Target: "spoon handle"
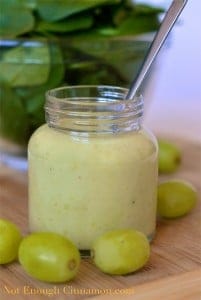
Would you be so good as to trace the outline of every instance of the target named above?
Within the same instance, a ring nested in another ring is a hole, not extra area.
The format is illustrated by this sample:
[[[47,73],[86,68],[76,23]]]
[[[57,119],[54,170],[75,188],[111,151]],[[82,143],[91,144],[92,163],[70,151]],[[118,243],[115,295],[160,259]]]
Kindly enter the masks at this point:
[[[133,99],[133,98],[141,84],[151,65],[168,35],[187,2],[187,0],[173,0],[171,5],[167,12],[161,25],[151,45],[147,55],[140,70],[135,78],[132,83],[128,93],[126,97],[126,99]]]

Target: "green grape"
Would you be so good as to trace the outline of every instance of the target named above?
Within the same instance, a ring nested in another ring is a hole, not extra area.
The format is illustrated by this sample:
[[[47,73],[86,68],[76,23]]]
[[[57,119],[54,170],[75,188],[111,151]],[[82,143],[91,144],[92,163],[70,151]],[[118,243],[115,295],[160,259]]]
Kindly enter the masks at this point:
[[[4,219],[0,219],[0,264],[5,264],[13,261],[17,258],[19,245],[22,238],[20,231],[15,224],[14,224],[9,221]]]
[[[180,217],[186,214],[191,211],[191,209],[195,206],[197,199],[197,195],[196,191],[192,185],[186,182],[179,180],[171,180],[173,181],[169,181],[159,184],[158,189],[158,214],[163,217],[168,218],[173,218]]]
[[[27,273],[31,276],[39,280],[47,282],[63,282],[68,281],[74,278],[77,274],[80,262],[80,254],[77,248],[71,241],[64,237],[60,235],[55,233],[45,232],[40,232],[36,233],[32,233],[23,239],[20,245],[19,252],[19,260],[21,264]]]
[[[176,146],[169,142],[164,140],[160,140],[160,138],[158,142],[159,148],[159,173],[171,173],[175,172],[180,164],[181,160],[181,155],[180,151]]]
[[[144,234],[138,231],[131,229],[123,229],[121,230],[116,230],[105,233],[94,241],[93,246],[91,250],[91,256],[96,266],[102,271],[109,274],[117,275],[121,275],[128,274],[137,270],[141,268],[145,265],[149,258],[150,252],[150,246],[148,240]]]

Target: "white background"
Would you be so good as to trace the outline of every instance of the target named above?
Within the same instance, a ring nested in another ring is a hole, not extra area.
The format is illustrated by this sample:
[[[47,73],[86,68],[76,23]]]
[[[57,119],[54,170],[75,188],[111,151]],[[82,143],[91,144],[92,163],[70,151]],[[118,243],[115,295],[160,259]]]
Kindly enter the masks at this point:
[[[201,142],[201,0],[188,0],[188,2],[175,26],[172,30],[171,34],[166,43],[163,47],[156,61],[156,66],[154,67],[144,95],[145,101],[145,115],[144,122],[146,126],[152,129],[155,133],[160,135],[185,138],[192,141]],[[149,1],[151,2],[168,4],[172,1],[164,1]]]

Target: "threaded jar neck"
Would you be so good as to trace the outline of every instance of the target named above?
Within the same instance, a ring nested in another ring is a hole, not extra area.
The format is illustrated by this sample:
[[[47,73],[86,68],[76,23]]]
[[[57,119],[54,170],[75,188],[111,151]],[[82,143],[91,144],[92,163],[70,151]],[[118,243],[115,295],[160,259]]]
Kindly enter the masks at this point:
[[[45,107],[46,119],[48,126],[61,131],[69,131],[72,133],[83,135],[108,134],[116,134],[124,132],[135,131],[139,130],[141,125],[141,120],[143,113],[143,100],[142,96],[138,96],[131,100],[125,100],[125,97],[128,91],[127,89],[113,86],[68,86],[49,90],[46,94],[46,102]]]

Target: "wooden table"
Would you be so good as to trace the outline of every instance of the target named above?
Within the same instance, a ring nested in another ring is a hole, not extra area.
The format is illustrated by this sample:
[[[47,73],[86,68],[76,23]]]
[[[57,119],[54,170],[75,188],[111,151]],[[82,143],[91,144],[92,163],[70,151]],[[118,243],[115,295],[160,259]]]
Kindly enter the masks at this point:
[[[200,212],[201,184],[200,145],[193,144],[183,141],[176,141],[182,150],[183,154],[183,161],[180,170],[170,177],[181,178],[192,182],[198,190],[199,198],[197,205],[190,214],[179,219],[159,221],[157,227],[157,233],[151,247],[152,248],[151,255],[149,262],[143,269],[133,274],[126,276],[111,276],[101,273],[92,263],[89,259],[82,259],[80,270],[78,275],[74,281],[64,284],[49,284],[40,282],[29,277],[17,262],[0,267],[0,300],[20,300],[31,299],[35,300],[46,299],[56,299],[60,300],[67,299],[71,300],[76,299],[89,299],[104,300],[110,298],[117,300],[123,299],[146,300],[158,299],[173,300],[197,300],[201,299],[201,216]],[[24,234],[28,234],[27,209],[27,175],[7,168],[1,165],[0,168],[0,217],[8,218],[19,226]]]

